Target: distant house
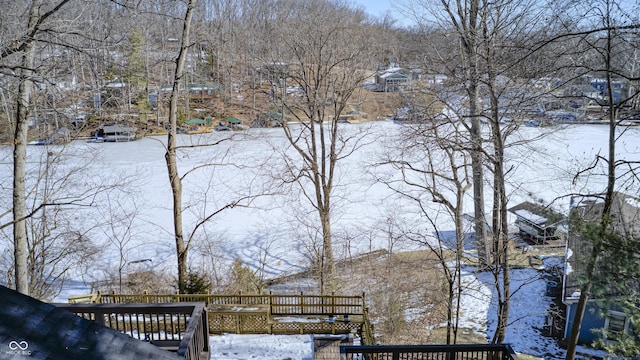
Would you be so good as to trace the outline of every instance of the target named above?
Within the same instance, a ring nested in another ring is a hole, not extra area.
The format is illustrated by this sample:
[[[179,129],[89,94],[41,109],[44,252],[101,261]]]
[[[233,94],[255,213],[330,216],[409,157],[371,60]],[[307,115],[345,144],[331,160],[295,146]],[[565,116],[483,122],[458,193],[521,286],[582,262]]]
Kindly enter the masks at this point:
[[[570,96],[578,98],[595,99],[593,100],[599,99],[601,95],[601,91],[591,85],[583,84],[577,85],[571,85],[567,87],[566,96]]]
[[[566,316],[565,337],[569,336],[572,327],[578,300],[580,296],[580,286],[579,279],[585,275],[587,270],[584,261],[589,255],[592,249],[591,242],[584,240],[578,232],[572,229],[572,224],[570,221],[566,256],[565,261],[565,272],[563,284],[563,302],[566,306]],[[603,330],[607,333],[614,334],[630,330],[630,317],[619,308],[607,309],[602,309],[598,306],[597,299],[591,299],[587,305],[582,322],[578,342],[583,343],[591,343],[602,336],[596,330]],[[621,193],[615,192],[611,212],[611,220],[614,231],[622,235],[640,235],[640,199]],[[588,222],[598,221],[603,211],[603,202],[601,197],[573,197],[571,201],[570,219],[578,218]],[[629,289],[640,290],[638,279],[629,279],[626,284]],[[608,296],[614,300],[624,294],[612,291]],[[640,244],[631,247],[637,250]]]
[[[242,129],[243,127],[243,120],[235,117],[227,117],[225,120],[226,123],[230,128],[235,129]]]
[[[122,126],[118,124],[113,125],[108,125],[99,130],[97,136],[103,138],[107,142],[116,142],[131,141],[136,140],[136,134],[137,128],[133,127]]]
[[[436,86],[444,84],[448,79],[448,76],[443,74],[427,74],[423,76],[423,78],[429,86]]]
[[[118,78],[115,78],[115,79],[106,83],[104,87],[110,89],[123,89],[127,87],[127,83],[123,81]]]
[[[628,97],[628,86],[625,80],[619,79],[612,79],[609,81],[603,78],[594,78],[590,80],[590,85],[598,91],[597,98],[599,104],[604,105],[609,104],[609,87],[611,87],[611,91],[613,98],[613,104],[619,104]]]
[[[516,219],[515,224],[518,228],[521,235],[526,236],[536,244],[545,244],[550,240],[558,239],[557,229],[559,224],[565,220],[564,215],[544,206],[529,202],[524,202],[509,209],[510,212],[516,215]]]
[[[398,91],[410,84],[412,78],[411,74],[407,73],[404,69],[400,68],[389,68],[380,73],[376,74],[375,78],[376,90],[383,92],[393,92]]]
[[[218,93],[224,90],[224,86],[220,84],[211,84],[193,83],[188,84],[189,97],[192,102],[203,102],[217,96]]]
[[[116,78],[111,81],[107,82],[101,89],[100,93],[94,93],[93,98],[94,108],[100,108],[104,106],[109,107],[117,107],[123,103],[121,102],[128,98],[127,91],[129,87],[127,83],[123,81],[118,78]]]

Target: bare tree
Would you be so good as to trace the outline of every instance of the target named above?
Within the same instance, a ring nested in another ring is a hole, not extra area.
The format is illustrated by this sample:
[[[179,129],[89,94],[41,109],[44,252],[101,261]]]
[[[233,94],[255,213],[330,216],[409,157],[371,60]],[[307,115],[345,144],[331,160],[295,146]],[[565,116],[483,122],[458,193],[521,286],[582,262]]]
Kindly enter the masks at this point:
[[[55,68],[54,54],[63,49],[77,52],[81,48],[74,42],[82,32],[76,30],[82,26],[80,20],[72,21],[63,21],[68,9],[75,3],[70,0],[61,0],[53,2],[44,2],[40,0],[14,2],[2,12],[3,19],[2,24],[5,35],[0,42],[0,72],[15,83],[15,106],[10,109],[6,108],[12,130],[13,160],[13,202],[12,206],[13,220],[9,225],[13,227],[16,290],[28,294],[29,288],[28,267],[28,241],[26,219],[36,212],[28,213],[26,206],[26,186],[25,182],[27,146],[29,131],[29,119],[32,113],[32,95],[36,84],[49,84],[55,82],[54,77],[46,70]],[[42,208],[48,204],[41,204],[35,211]],[[88,31],[83,38],[90,38]],[[90,29],[91,24],[83,30]]]
[[[25,167],[29,109],[31,94],[33,88],[35,61],[35,40],[34,35],[39,32],[42,21],[53,13],[48,12],[45,17],[41,13],[42,0],[35,0],[31,4],[27,26],[18,43],[8,44],[0,52],[3,58],[7,56],[12,52],[22,51],[21,70],[21,81],[19,86],[15,120],[14,147],[14,170],[13,185],[14,193],[13,198],[15,277],[17,291],[28,295],[29,291],[27,262],[28,252],[27,233],[24,215],[26,211],[25,198]],[[68,1],[62,1],[56,11]]]
[[[27,169],[25,182],[28,186],[25,195],[26,210],[25,221],[27,232],[27,273],[30,296],[49,300],[56,296],[69,279],[80,274],[84,274],[101,248],[95,241],[93,233],[103,225],[101,216],[95,216],[95,206],[101,203],[102,194],[113,192],[121,192],[130,185],[128,177],[113,178],[106,174],[99,174],[88,180],[87,173],[95,173],[97,164],[94,157],[83,157],[84,149],[67,149],[61,146],[50,147],[45,146],[32,149],[27,159]],[[13,221],[1,221],[0,229],[11,229]],[[11,256],[10,262],[1,264],[13,273],[14,260]],[[14,279],[11,275],[8,281],[9,285],[14,286]],[[2,207],[10,210],[10,205],[2,203]],[[3,233],[5,239],[12,238],[8,234]],[[2,191],[9,192],[8,188]],[[10,180],[8,174],[6,180]]]
[[[493,274],[498,303],[498,325],[492,341],[498,343],[503,342],[508,322],[510,290],[507,214],[507,199],[508,171],[505,149],[516,144],[507,139],[526,119],[522,112],[525,107],[530,107],[534,97],[524,85],[527,80],[521,79],[524,73],[518,72],[524,60],[529,60],[533,51],[529,47],[538,25],[546,19],[546,13],[539,3],[526,0],[509,0],[493,2],[471,1],[466,2],[442,0],[438,3],[421,2],[422,8],[429,16],[421,18],[426,33],[436,35],[436,39],[443,35],[445,39],[453,34],[460,42],[452,57],[440,49],[440,43],[429,44],[430,53],[424,56],[430,71],[443,71],[448,77],[445,91],[434,92],[434,96],[445,102],[444,113],[464,107],[465,111],[457,113],[459,122],[469,134],[468,145],[461,144],[470,156],[473,173],[473,195],[475,219],[476,240],[481,266]],[[484,214],[485,210],[484,187],[490,183],[493,196],[491,204],[491,233],[486,232],[488,221]],[[530,71],[524,77],[538,76],[539,72]],[[486,172],[492,175],[492,181],[486,181]],[[437,31],[430,28],[428,24],[437,25]],[[480,124],[488,124],[483,129]]]
[[[467,233],[464,226],[464,201],[466,193],[472,186],[471,163],[464,144],[468,142],[466,129],[455,120],[441,116],[432,116],[426,115],[421,122],[405,128],[394,146],[390,146],[387,154],[380,164],[391,166],[399,175],[389,177],[395,181],[383,180],[391,189],[415,203],[419,213],[425,218],[436,234],[435,239],[420,233],[414,229],[407,232],[406,237],[427,246],[436,257],[447,282],[446,306],[447,312],[446,340],[448,344],[457,342],[461,295],[463,290],[461,270],[465,261],[464,246]],[[441,206],[454,223],[454,240],[447,238],[442,231],[441,219],[430,205],[432,203]]]
[[[81,271],[90,265],[94,255],[99,252],[99,248],[92,240],[89,234],[91,228],[89,220],[81,226],[74,221],[74,215],[78,214],[79,208],[88,206],[94,197],[105,189],[94,188],[88,189],[84,196],[79,192],[71,195],[67,187],[80,188],[77,181],[83,181],[79,176],[87,169],[87,165],[79,165],[74,168],[62,170],[64,161],[60,155],[52,151],[44,151],[36,169],[30,168],[29,174],[36,173],[35,183],[29,190],[26,197],[29,216],[25,220],[27,227],[28,259],[27,257],[29,296],[41,299],[51,299],[58,294],[69,278],[77,271]],[[65,204],[63,199],[69,197],[74,200]],[[29,177],[28,182],[33,182],[33,178]],[[76,207],[75,211],[70,209]]]
[[[600,77],[604,79],[601,97],[589,100],[594,101],[604,109],[608,127],[608,147],[606,155],[598,155],[589,166],[575,175],[574,182],[586,177],[593,176],[594,171],[602,166],[606,184],[604,191],[595,193],[603,200],[602,210],[596,217],[584,220],[598,223],[592,231],[590,249],[584,262],[586,278],[581,281],[579,299],[577,304],[567,348],[566,359],[574,359],[579,335],[585,310],[592,293],[597,274],[596,268],[605,267],[604,262],[616,262],[615,258],[607,258],[606,254],[615,246],[615,242],[608,243],[612,238],[611,234],[617,232],[612,217],[612,209],[616,200],[614,194],[621,187],[629,189],[638,181],[638,163],[617,158],[617,141],[619,137],[619,123],[626,117],[622,110],[625,106],[633,103],[638,97],[638,91],[632,86],[639,76],[625,65],[633,59],[636,50],[632,39],[636,37],[640,22],[621,6],[621,2],[614,0],[599,0],[586,3],[578,2],[568,2],[575,11],[585,11],[587,21],[582,25],[573,25],[569,31],[556,37],[561,40],[568,38],[577,39],[584,56],[573,58],[577,73]],[[616,88],[615,81],[625,81],[627,85],[627,92]]]
[[[127,265],[133,264],[152,262],[154,259],[142,258],[131,258],[130,253],[135,249],[131,247],[132,239],[137,235],[136,232],[139,212],[134,201],[126,201],[128,196],[123,199],[119,199],[117,194],[111,194],[107,193],[106,196],[105,206],[99,210],[105,222],[98,227],[102,229],[104,237],[107,241],[107,245],[115,247],[117,254],[118,261],[117,266],[117,286],[119,293],[123,293],[123,280],[126,274]]]
[[[177,58],[170,101],[169,124],[165,157],[170,182],[172,190],[173,204],[174,235],[175,239],[178,270],[178,287],[180,292],[184,293],[188,280],[188,252],[193,241],[196,237],[199,229],[203,229],[206,223],[223,211],[238,206],[246,206],[256,197],[252,195],[240,196],[235,200],[229,202],[212,211],[202,214],[193,226],[191,232],[185,235],[183,224],[184,209],[183,204],[183,181],[186,176],[201,168],[217,166],[215,163],[203,164],[187,171],[181,176],[178,169],[177,152],[182,149],[190,148],[213,147],[231,139],[223,138],[212,143],[179,146],[177,142],[177,125],[179,93],[179,87],[185,75],[185,65],[189,49],[192,44],[190,40],[191,21],[195,10],[196,0],[190,0],[185,11],[182,36],[180,41],[181,45],[179,54]]]
[[[2,32],[6,35],[0,42],[0,72],[3,76],[2,87],[16,99],[16,105],[6,110],[12,130],[13,158],[13,202],[11,208],[14,220],[0,224],[0,228],[12,228],[14,241],[15,282],[17,290],[39,297],[48,297],[61,289],[57,288],[74,266],[89,258],[93,247],[87,236],[87,229],[72,220],[68,213],[70,208],[90,207],[99,193],[115,186],[111,182],[93,183],[85,179],[79,186],[75,181],[88,166],[80,156],[76,160],[77,164],[62,171],[56,168],[56,161],[63,162],[65,148],[43,149],[44,153],[36,169],[30,168],[27,159],[27,142],[34,132],[30,130],[31,117],[37,121],[44,111],[50,111],[53,116],[50,120],[61,127],[72,125],[61,120],[69,118],[61,109],[78,102],[85,94],[72,84],[98,68],[86,65],[97,59],[85,55],[97,55],[110,34],[92,31],[97,28],[110,29],[104,24],[115,19],[102,18],[103,11],[111,6],[108,2],[90,2],[63,0],[51,2],[36,1],[16,1],[2,11]],[[91,16],[84,16],[83,11],[91,12]],[[87,253],[81,254],[83,246]],[[57,102],[63,96],[67,98]]]
[[[490,262],[485,213],[484,209],[483,170],[481,123],[482,106],[478,103],[481,72],[481,55],[479,54],[480,36],[482,29],[483,1],[475,0],[462,3],[458,1],[455,5],[449,1],[441,0],[441,6],[447,23],[451,25],[457,36],[460,43],[459,62],[462,74],[460,81],[464,84],[463,88],[466,93],[468,104],[468,114],[466,115],[471,123],[469,129],[471,145],[471,155],[473,171],[473,182],[476,244],[480,261],[486,264]]]
[[[187,262],[188,248],[185,244],[183,231],[182,208],[182,179],[179,174],[176,156],[177,141],[176,143],[179,93],[179,87],[184,75],[184,69],[190,43],[189,37],[190,33],[191,21],[195,7],[196,0],[189,0],[184,16],[184,21],[182,33],[180,51],[177,58],[170,101],[169,122],[169,129],[167,139],[167,150],[165,156],[169,178],[172,190],[173,200],[173,210],[174,232],[176,247],[176,253],[178,261],[178,286],[181,293],[185,291],[187,280]]]
[[[359,136],[342,130],[341,117],[349,108],[349,99],[365,77],[363,69],[369,43],[360,26],[365,19],[343,5],[322,0],[286,2],[290,8],[285,17],[281,19],[281,30],[296,28],[296,32],[281,33],[282,44],[276,60],[288,63],[289,71],[273,90],[277,103],[285,115],[283,126],[284,133],[296,156],[287,158],[287,182],[298,184],[303,197],[308,200],[317,213],[320,223],[322,238],[322,256],[316,261],[320,274],[320,288],[323,293],[331,291],[335,269],[332,234],[332,201],[336,178],[336,167],[339,161],[350,155],[358,145]]]

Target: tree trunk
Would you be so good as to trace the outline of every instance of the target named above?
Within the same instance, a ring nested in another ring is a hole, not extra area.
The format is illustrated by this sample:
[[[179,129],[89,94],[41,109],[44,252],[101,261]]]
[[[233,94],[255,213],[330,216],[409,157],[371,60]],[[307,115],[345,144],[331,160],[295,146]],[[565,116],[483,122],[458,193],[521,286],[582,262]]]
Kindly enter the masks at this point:
[[[13,156],[14,163],[13,186],[13,221],[15,276],[16,290],[29,296],[28,261],[28,242],[25,217],[26,209],[25,177],[26,173],[26,162],[29,108],[33,84],[32,79],[35,60],[35,44],[31,40],[24,49],[16,113]],[[32,3],[29,16],[28,29],[36,29],[42,0],[37,0]]]
[[[448,304],[450,308],[448,316],[447,335],[447,344],[456,344],[458,332],[461,304],[462,280],[462,276],[461,272],[462,268],[462,263],[464,256],[464,242],[463,213],[463,198],[465,190],[458,186],[458,189],[454,220],[455,224],[456,238],[456,257],[454,273],[455,291],[452,287],[453,284],[450,284]],[[455,323],[448,324],[455,318]],[[455,307],[452,305],[455,298]],[[450,338],[452,334],[454,338]]]
[[[329,294],[336,289],[334,289],[335,262],[333,256],[332,239],[331,226],[330,213],[327,211],[321,213],[323,244],[321,264],[322,269],[321,270],[322,273],[320,277],[321,281],[321,290],[322,294]]]
[[[352,152],[351,143],[358,147],[356,136],[343,138],[339,135],[339,117],[348,106],[350,97],[364,79],[364,74],[359,71],[369,52],[369,38],[365,33],[351,31],[358,28],[361,20],[344,14],[343,4],[319,2],[294,2],[282,19],[282,29],[297,28],[297,32],[283,31],[282,36],[284,54],[278,54],[278,61],[288,57],[291,62],[281,80],[282,93],[273,93],[274,99],[280,97],[282,108],[282,127],[288,142],[299,156],[300,162],[296,165],[293,161],[286,171],[300,186],[304,196],[317,212],[322,239],[321,249],[313,237],[314,263],[318,268],[319,290],[323,293],[329,293],[336,289],[331,210],[333,185],[336,166],[340,160]],[[286,86],[294,82],[302,91],[301,97],[286,96]],[[291,127],[286,117],[295,118],[300,125]],[[335,15],[325,18],[329,8],[335,9]]]
[[[612,30],[608,30],[605,54],[605,62],[607,85],[609,125],[607,172],[607,185],[603,207],[603,212],[600,219],[600,232],[603,235],[609,225],[611,209],[615,187],[616,177],[616,159],[615,155],[616,145],[616,135],[617,105],[614,104],[614,100],[612,86],[612,67],[611,62],[612,51],[611,47],[612,43]],[[586,264],[586,278],[584,283],[580,289],[580,296],[577,305],[567,346],[567,350],[565,359],[570,360],[574,359],[584,313],[588,302],[593,280],[593,273],[596,267],[601,249],[600,243],[593,244],[590,256]],[[607,16],[610,16],[610,12],[607,12]],[[612,26],[607,22],[606,26]]]
[[[461,38],[463,61],[466,68],[468,85],[466,89],[469,100],[469,117],[471,121],[470,135],[471,141],[471,154],[474,195],[474,224],[478,256],[481,266],[486,267],[490,262],[484,206],[483,171],[483,159],[480,114],[481,110],[478,105],[478,71],[477,34],[478,28],[479,0],[474,0],[469,4],[468,13],[458,13],[459,19],[465,19],[465,23],[461,24],[462,28],[457,28]],[[462,8],[457,11],[466,11]]]
[[[465,257],[464,250],[464,240],[465,236],[463,224],[464,214],[464,200],[465,194],[471,185],[467,183],[467,178],[462,180],[467,184],[462,187],[462,182],[458,180],[457,183],[456,207],[454,210],[455,216],[454,220],[456,233],[456,251],[455,274],[456,279],[455,308],[454,312],[455,318],[455,322],[453,325],[453,338],[452,344],[456,344],[459,326],[461,308],[462,294],[462,265]],[[459,179],[456,175],[455,179]]]
[[[484,210],[483,166],[482,143],[480,120],[477,108],[477,87],[476,80],[470,80],[470,84],[469,95],[473,97],[469,101],[469,108],[472,122],[470,134],[472,143],[472,147],[470,156],[472,161],[474,212],[474,218],[475,238],[479,261],[481,268],[486,266],[490,263],[490,259],[488,245],[485,213]]]
[[[510,277],[508,244],[509,238],[507,220],[507,200],[505,192],[502,151],[498,151],[496,162],[494,166],[494,219],[493,223],[494,231],[494,249],[493,253],[494,263],[494,275],[495,287],[497,292],[498,306],[496,331],[492,339],[492,343],[499,344],[504,342],[506,334],[510,309],[510,300],[511,295],[510,286]],[[504,149],[504,144],[499,140],[494,140],[496,148]],[[501,140],[501,135],[498,131],[495,135]],[[500,126],[497,122],[495,125]]]
[[[182,181],[178,171],[176,155],[177,111],[178,106],[179,86],[182,79],[189,45],[189,39],[190,27],[193,11],[195,7],[196,0],[189,0],[188,6],[185,14],[180,52],[176,62],[176,67],[173,82],[173,86],[170,101],[170,109],[169,118],[170,128],[168,132],[167,143],[167,150],[165,156],[169,178],[172,190],[174,226],[178,272],[178,288],[180,293],[184,293],[186,289],[187,279],[187,261],[188,249],[185,245],[183,230],[182,207]]]
[[[567,345],[566,360],[573,360],[575,356],[576,349],[582,321],[588,300],[589,296],[587,295],[591,288],[590,280],[586,280],[588,281],[581,287],[581,291],[579,299],[577,305],[575,314],[573,320],[570,334]]]

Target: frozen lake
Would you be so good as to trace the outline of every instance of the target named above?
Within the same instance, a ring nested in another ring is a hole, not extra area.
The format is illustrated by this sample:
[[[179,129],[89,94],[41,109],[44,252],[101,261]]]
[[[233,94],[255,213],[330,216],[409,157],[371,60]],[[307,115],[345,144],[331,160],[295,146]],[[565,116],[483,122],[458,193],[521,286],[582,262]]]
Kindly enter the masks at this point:
[[[294,156],[280,129],[251,129],[241,133],[224,132],[199,135],[179,135],[181,145],[201,145],[232,137],[216,146],[200,146],[181,149],[178,154],[180,174],[190,173],[184,179],[184,234],[189,234],[199,220],[227,205],[237,202],[237,206],[225,210],[198,229],[192,241],[190,259],[192,266],[207,268],[237,259],[259,270],[266,278],[299,271],[309,265],[312,252],[309,239],[317,237],[317,215],[309,205],[298,187],[281,183],[283,153]],[[118,259],[172,272],[175,265],[175,247],[172,235],[171,193],[165,163],[165,137],[151,137],[123,143],[90,143],[75,141],[63,148],[59,146],[29,146],[29,184],[36,184],[36,174],[46,171],[50,174],[46,192],[42,184],[37,196],[57,201],[76,202],[62,207],[67,210],[66,221],[100,247],[104,253],[77,282],[100,280],[113,272]],[[389,121],[365,124],[345,124],[345,132],[362,137],[361,146],[340,162],[337,170],[333,214],[336,256],[342,258],[391,246],[388,234],[390,224],[414,227],[426,232],[433,231],[420,217],[415,203],[399,196],[379,180],[398,180],[397,176],[375,167],[384,152],[393,152],[393,138],[404,128]],[[533,142],[508,148],[508,191],[510,207],[524,200],[542,201],[566,212],[569,199],[562,197],[574,192],[602,191],[604,183],[597,170],[572,182],[573,175],[599,154],[606,154],[607,127],[596,124],[548,128],[521,128],[511,139],[515,141],[538,138],[543,132],[547,134]],[[1,201],[2,223],[9,222],[11,205],[11,149],[3,146],[0,150]],[[620,136],[619,155],[629,160],[640,161],[640,128],[628,128]],[[451,221],[441,208],[432,207],[440,231],[452,230]],[[0,245],[9,251],[11,242],[11,229],[4,228]],[[419,243],[392,243],[394,251],[419,248]],[[626,190],[638,192],[637,185]],[[469,199],[466,212],[472,212]]]

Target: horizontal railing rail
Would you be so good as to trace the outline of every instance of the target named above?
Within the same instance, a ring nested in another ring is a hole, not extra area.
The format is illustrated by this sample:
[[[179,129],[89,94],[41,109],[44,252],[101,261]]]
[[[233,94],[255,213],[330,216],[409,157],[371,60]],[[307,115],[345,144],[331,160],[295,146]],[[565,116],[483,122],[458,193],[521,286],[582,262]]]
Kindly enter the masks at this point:
[[[232,295],[190,294],[137,294],[133,295],[123,294],[100,294],[90,295],[69,298],[69,302],[83,302],[87,299],[92,299],[98,303],[110,303],[114,304],[129,303],[163,303],[186,302],[204,302],[207,306],[226,305],[259,306],[268,306],[270,314],[276,316],[294,315],[343,316],[364,315],[364,294],[356,296],[332,295],[305,295],[304,293],[293,295],[266,294],[262,295],[246,295],[242,294]]]
[[[508,344],[458,344],[456,345],[417,345],[345,346],[340,347],[340,356],[341,360],[371,359],[380,360],[400,360],[409,359],[432,360],[459,360],[463,359],[476,360],[518,360],[518,357]]]
[[[319,295],[307,295],[302,294],[298,295],[270,295],[270,302],[269,300],[270,310],[272,315],[362,315],[364,310],[364,296],[343,296],[329,295],[325,296]]]
[[[86,319],[94,321],[99,324],[119,331],[134,338],[152,343],[160,347],[164,344],[176,344],[176,348],[171,347],[173,351],[186,358],[195,360],[199,359],[201,354],[209,354],[208,317],[204,303],[185,303],[144,303],[112,304],[54,304],[59,308],[64,309]]]

